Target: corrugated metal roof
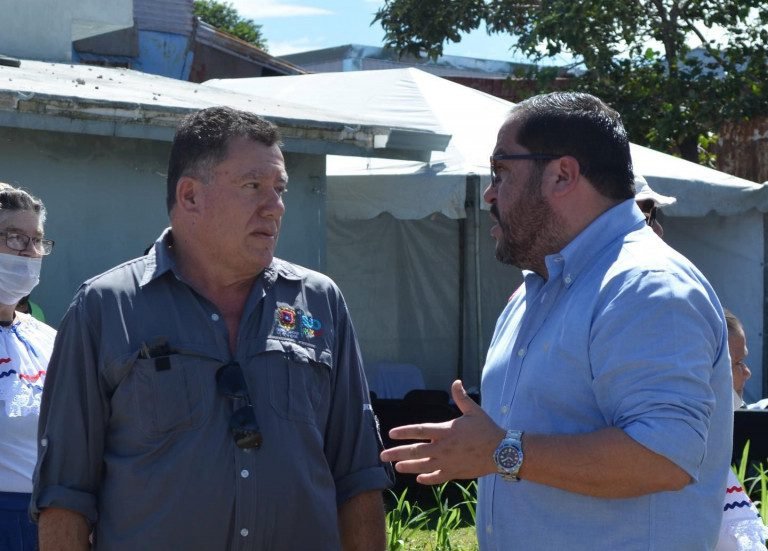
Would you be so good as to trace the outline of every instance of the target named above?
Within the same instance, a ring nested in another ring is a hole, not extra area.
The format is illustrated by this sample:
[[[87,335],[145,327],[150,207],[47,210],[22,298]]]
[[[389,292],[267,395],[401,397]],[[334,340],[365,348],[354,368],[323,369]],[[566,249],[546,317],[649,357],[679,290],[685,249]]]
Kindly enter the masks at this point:
[[[335,47],[303,52],[282,56],[283,59],[303,67],[313,72],[324,72],[323,67],[332,62],[340,62],[346,71],[348,67],[354,67],[354,70],[374,70],[413,67],[440,76],[473,77],[485,78],[502,77],[513,74],[518,70],[534,66],[529,64],[469,57],[445,55],[434,60],[424,57],[418,57],[408,54],[400,56],[395,49],[351,44]]]
[[[288,75],[305,74],[307,71],[300,67],[282,59],[273,56],[253,45],[229,34],[221,31],[209,24],[199,20],[195,37],[196,42],[218,49],[227,53],[258,64],[271,69],[279,74]]]
[[[189,36],[192,32],[194,22],[193,7],[193,0],[134,0],[134,18],[139,29],[171,33]]]

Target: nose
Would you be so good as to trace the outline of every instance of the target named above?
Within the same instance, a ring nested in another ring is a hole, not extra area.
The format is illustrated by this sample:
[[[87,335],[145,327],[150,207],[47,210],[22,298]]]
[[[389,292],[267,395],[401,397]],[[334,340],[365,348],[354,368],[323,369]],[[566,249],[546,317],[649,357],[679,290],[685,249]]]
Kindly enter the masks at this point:
[[[486,188],[483,193],[483,200],[490,205],[496,200],[497,194],[497,189],[491,182]]]
[[[36,250],[33,241],[30,239],[27,244],[24,250],[19,251],[19,256],[32,257],[38,257],[42,256],[41,253]]]
[[[285,207],[282,195],[278,190],[274,189],[268,193],[262,206],[261,211],[263,216],[274,219],[279,219],[285,214]]]
[[[750,369],[748,365],[745,363],[741,365],[743,365],[743,372],[745,379],[745,381],[750,379],[752,374]]]

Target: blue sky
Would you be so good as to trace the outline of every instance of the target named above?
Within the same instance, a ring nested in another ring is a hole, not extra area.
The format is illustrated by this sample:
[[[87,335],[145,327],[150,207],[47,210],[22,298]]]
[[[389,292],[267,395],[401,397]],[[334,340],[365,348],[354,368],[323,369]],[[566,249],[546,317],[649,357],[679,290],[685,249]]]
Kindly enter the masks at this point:
[[[303,51],[330,47],[353,43],[380,47],[385,33],[379,24],[370,25],[378,8],[384,4],[383,0],[229,0],[242,16],[252,19],[262,26],[262,31],[267,40],[270,53],[277,56]],[[444,54],[502,60],[521,60],[519,56],[515,56],[510,49],[512,41],[508,35],[489,36],[483,28],[463,37],[460,43],[446,45]]]

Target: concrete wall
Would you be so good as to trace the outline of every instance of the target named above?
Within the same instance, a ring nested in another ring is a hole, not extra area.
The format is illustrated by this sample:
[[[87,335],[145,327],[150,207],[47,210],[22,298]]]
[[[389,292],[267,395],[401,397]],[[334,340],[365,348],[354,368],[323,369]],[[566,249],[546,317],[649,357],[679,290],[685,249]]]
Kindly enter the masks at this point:
[[[0,128],[0,180],[23,187],[42,199],[49,211],[45,234],[56,242],[53,254],[44,259],[40,285],[32,293],[33,300],[43,308],[50,324],[56,326],[81,282],[117,264],[140,255],[168,224],[165,208],[165,174],[170,143]],[[287,209],[277,253],[281,257],[314,269],[322,269],[325,263],[324,210],[325,157],[300,154],[285,154],[290,178],[290,191],[286,196]]]
[[[72,41],[124,28],[130,28],[133,23],[133,0],[26,0],[22,1],[0,0],[0,9],[3,14],[0,18],[0,52],[5,55],[49,61],[67,61],[71,59]]]

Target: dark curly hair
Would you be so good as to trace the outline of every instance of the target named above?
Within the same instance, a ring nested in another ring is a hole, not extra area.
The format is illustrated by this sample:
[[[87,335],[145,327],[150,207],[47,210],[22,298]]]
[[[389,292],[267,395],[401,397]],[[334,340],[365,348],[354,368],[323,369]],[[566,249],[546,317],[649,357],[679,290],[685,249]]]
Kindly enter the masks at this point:
[[[240,137],[249,139],[267,146],[281,145],[281,135],[276,125],[252,113],[237,110],[227,107],[213,107],[198,111],[187,116],[182,120],[177,128],[170,155],[167,178],[167,207],[169,214],[175,203],[176,185],[181,176],[194,176],[200,178],[206,178],[211,169],[225,158],[230,140]]]

